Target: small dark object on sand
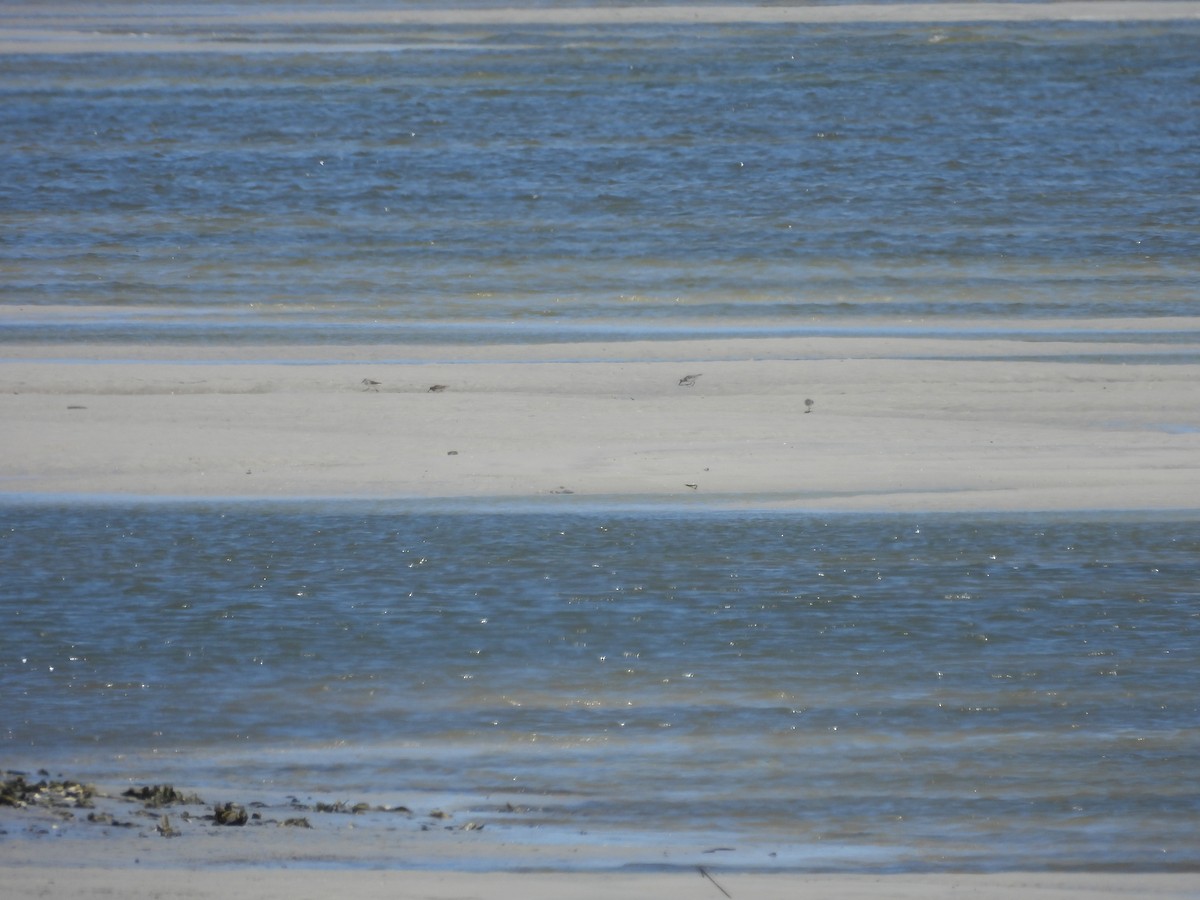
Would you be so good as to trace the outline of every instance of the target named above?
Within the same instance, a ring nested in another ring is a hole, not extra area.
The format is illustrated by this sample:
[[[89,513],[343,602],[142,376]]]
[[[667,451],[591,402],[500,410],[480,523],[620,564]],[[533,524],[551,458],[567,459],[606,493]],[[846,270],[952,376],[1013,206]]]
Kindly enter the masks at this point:
[[[156,827],[157,832],[162,836],[168,838],[180,836],[181,832],[172,826],[168,816],[164,814],[160,819]]]
[[[365,390],[370,391],[375,391],[377,392],[381,382],[367,378],[363,378],[361,383],[364,385]]]
[[[446,390],[448,386],[443,384],[435,384],[428,387],[428,392],[442,392]]]
[[[230,802],[218,804],[214,807],[214,820],[218,825],[237,826],[244,826],[249,818],[246,810],[240,805]]]
[[[145,808],[155,808],[177,804],[203,804],[201,798],[195,794],[186,795],[168,784],[130,788],[122,793],[123,797],[142,801]]]
[[[814,405],[814,401],[811,399],[807,399],[804,401],[805,405],[805,413],[810,413]]]
[[[686,386],[690,387],[695,385],[696,381],[701,376],[702,372],[697,374],[689,374],[680,379],[678,383],[681,386]]]

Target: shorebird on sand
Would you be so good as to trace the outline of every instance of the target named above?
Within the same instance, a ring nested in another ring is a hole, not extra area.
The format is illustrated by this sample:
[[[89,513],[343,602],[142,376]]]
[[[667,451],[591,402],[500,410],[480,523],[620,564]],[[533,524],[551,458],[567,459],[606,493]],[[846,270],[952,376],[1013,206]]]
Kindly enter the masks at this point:
[[[680,379],[678,383],[681,386],[686,386],[690,387],[695,385],[696,381],[702,374],[689,374]]]

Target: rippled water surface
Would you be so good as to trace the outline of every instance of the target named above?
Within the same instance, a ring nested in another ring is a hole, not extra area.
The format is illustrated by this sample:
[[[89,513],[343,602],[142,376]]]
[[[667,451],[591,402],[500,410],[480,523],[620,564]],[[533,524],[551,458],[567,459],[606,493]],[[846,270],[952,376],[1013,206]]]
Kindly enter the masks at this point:
[[[481,816],[509,797],[528,811],[520,825],[612,846],[687,836],[762,850],[744,865],[861,869],[1096,867],[1155,869],[1200,866],[1193,837],[1200,816],[1197,666],[1200,661],[1200,599],[1194,572],[1200,541],[1194,519],[1132,516],[823,516],[677,510],[430,508],[360,504],[7,505],[0,509],[0,686],[3,754],[10,765],[60,765],[81,776],[334,795],[447,796]]]
[[[745,316],[801,325],[812,315],[994,315],[1016,317],[1193,314],[1200,277],[1196,173],[1200,168],[1200,24],[1173,23],[892,25],[289,25],[286,15],[271,24],[121,25],[178,40],[196,51],[0,55],[0,250],[5,304],[44,308],[110,305],[126,315],[95,320],[28,316],[0,331],[1,339],[128,338],[379,341],[615,338],[701,316],[734,327]],[[582,322],[620,321],[625,331],[580,332]]]

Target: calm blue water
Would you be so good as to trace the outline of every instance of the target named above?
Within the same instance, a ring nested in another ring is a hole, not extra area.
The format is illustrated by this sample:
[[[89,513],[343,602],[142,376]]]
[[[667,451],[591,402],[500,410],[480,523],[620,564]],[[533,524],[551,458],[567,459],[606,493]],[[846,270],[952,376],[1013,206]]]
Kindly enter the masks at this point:
[[[383,795],[398,803],[432,795],[475,819],[511,829],[511,840],[595,842],[621,865],[623,848],[671,840],[737,846],[739,866],[845,869],[1195,868],[1200,754],[1200,590],[1194,573],[1200,536],[1195,518],[1140,516],[844,516],[463,505],[451,511],[400,504],[9,504],[0,507],[0,683],[2,756],[11,767],[59,766],[78,777],[178,784],[350,799]],[[496,812],[506,800],[525,810],[517,820]]]
[[[1200,23],[1112,24],[551,26],[158,25],[140,20],[117,26],[195,41],[226,37],[245,52],[0,55],[0,303],[43,310],[0,328],[0,340],[140,339],[286,341],[362,341],[618,339],[652,328],[666,334],[699,317],[734,330],[743,318],[766,319],[782,333],[822,317],[986,315],[1008,318],[1193,315],[1200,283],[1200,140]],[[127,315],[75,321],[48,311],[92,305],[115,306]]]

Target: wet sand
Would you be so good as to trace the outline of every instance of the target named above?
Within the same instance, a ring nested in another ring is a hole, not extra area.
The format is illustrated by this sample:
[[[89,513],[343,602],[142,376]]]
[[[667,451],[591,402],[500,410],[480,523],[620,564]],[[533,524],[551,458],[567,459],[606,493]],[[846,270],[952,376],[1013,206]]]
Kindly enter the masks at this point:
[[[1184,874],[1115,874],[1013,873],[978,875],[778,875],[715,873],[719,887],[694,872],[639,874],[617,873],[476,873],[396,870],[347,872],[277,869],[216,870],[200,872],[190,869],[60,869],[52,871],[0,865],[5,884],[4,895],[88,898],[117,895],[134,900],[177,897],[211,900],[244,897],[259,900],[318,900],[333,896],[350,896],[360,900],[505,900],[510,897],[525,900],[611,900],[615,898],[653,898],[657,900],[722,900],[722,889],[735,900],[790,900],[801,897],[829,900],[873,900],[877,898],[932,900],[970,897],[982,900],[1008,900],[1016,895],[1029,900],[1067,900],[1102,897],[1112,900],[1195,898],[1198,877]]]
[[[0,805],[0,897],[108,897],[210,900],[237,898],[304,900],[338,895],[391,900],[450,898],[667,898],[836,898],[1008,898],[1016,895],[1041,900],[1103,896],[1107,898],[1194,898],[1200,874],[1183,872],[927,872],[921,873],[800,871],[771,862],[758,871],[723,864],[721,855],[667,835],[650,847],[540,839],[493,821],[464,819],[419,808],[340,803],[325,808],[271,791],[244,797],[230,811],[241,816],[218,824],[213,814],[228,803],[205,803],[187,787],[138,787],[132,799],[123,786],[99,786],[57,782],[21,809]]]

